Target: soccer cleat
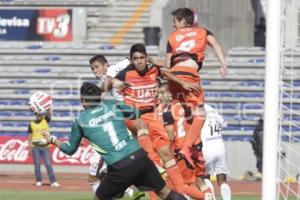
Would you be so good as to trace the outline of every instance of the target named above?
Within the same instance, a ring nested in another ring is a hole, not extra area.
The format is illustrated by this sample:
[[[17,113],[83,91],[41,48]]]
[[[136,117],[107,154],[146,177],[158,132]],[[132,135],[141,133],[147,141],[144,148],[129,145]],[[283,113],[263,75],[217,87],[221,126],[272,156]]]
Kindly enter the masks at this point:
[[[35,186],[39,187],[42,186],[42,182],[38,181],[35,183]]]
[[[58,182],[54,182],[49,186],[52,187],[60,187],[60,184]]]

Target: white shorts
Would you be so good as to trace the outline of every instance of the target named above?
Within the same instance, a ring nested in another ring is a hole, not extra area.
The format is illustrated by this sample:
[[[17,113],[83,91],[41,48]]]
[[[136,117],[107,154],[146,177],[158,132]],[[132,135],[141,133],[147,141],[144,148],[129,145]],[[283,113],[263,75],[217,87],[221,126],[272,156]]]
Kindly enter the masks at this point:
[[[224,143],[218,143],[212,144],[215,142],[213,142],[210,144],[204,145],[202,150],[205,162],[206,170],[207,173],[212,175],[223,174],[227,174],[229,173],[228,168],[226,162],[226,158],[225,147]]]
[[[107,170],[107,166],[106,164],[99,153],[94,150],[93,149],[93,153],[90,159],[90,163],[89,174],[93,176],[97,176],[97,174],[101,174],[102,172],[106,172]]]

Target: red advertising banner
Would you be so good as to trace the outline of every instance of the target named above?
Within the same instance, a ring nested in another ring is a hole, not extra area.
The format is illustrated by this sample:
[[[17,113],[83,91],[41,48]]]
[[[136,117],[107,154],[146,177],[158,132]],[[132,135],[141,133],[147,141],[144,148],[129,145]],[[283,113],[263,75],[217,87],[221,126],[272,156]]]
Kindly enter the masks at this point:
[[[22,137],[0,136],[0,163],[12,163],[29,164],[33,164],[32,157],[29,152],[27,137]],[[93,152],[91,146],[85,141],[79,148],[75,154],[71,156],[69,156],[60,151],[58,148],[52,145],[49,148],[52,160],[52,165],[89,165],[91,156]]]
[[[40,8],[39,13],[37,20],[37,28],[36,30],[38,35],[43,35],[45,41],[72,41],[72,14],[70,9],[41,9]]]

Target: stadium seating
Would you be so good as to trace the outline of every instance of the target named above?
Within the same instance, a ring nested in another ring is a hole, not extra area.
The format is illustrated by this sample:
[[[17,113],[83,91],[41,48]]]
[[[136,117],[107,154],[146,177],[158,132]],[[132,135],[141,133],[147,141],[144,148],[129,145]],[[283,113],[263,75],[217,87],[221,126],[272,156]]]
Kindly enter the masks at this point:
[[[0,135],[26,135],[27,126],[30,119],[33,119],[33,115],[29,112],[27,107],[28,97],[34,92],[41,90],[52,94],[54,100],[52,129],[55,135],[62,137],[66,136],[70,130],[69,126],[73,118],[77,116],[82,109],[79,102],[78,89],[82,81],[96,81],[91,73],[88,63],[88,58],[96,52],[105,54],[112,65],[128,55],[128,46],[123,46],[103,49],[99,49],[99,45],[68,45],[68,47],[62,47],[58,45],[43,44],[39,46],[36,44],[21,44],[11,43],[0,47],[0,131]],[[257,120],[263,113],[264,83],[264,62],[251,62],[259,55],[263,55],[262,50],[256,50],[254,55],[250,56],[245,53],[247,55],[237,56],[232,49],[228,57],[228,61],[230,72],[227,79],[221,80],[218,70],[218,62],[214,59],[208,58],[201,71],[202,84],[206,92],[206,101],[220,111],[228,122],[228,126],[225,131],[225,139],[232,140],[238,139],[249,140],[249,135],[251,135]],[[284,106],[291,107],[296,110],[300,110],[300,80],[294,81],[293,104],[290,104],[289,96],[283,96]],[[158,49],[148,49],[152,55],[160,55]],[[243,48],[243,52],[253,53],[252,49]],[[299,117],[293,117],[293,120],[300,125],[300,121]],[[18,46],[12,52],[7,46]],[[296,70],[300,72],[300,68],[296,66]],[[294,128],[292,131],[298,132],[299,130]],[[288,118],[288,113],[283,117]]]
[[[54,0],[41,0],[37,1],[33,0],[25,0],[27,1],[21,0],[0,0],[0,5],[3,6],[47,6],[106,6],[109,4],[109,0],[70,0],[66,1]]]

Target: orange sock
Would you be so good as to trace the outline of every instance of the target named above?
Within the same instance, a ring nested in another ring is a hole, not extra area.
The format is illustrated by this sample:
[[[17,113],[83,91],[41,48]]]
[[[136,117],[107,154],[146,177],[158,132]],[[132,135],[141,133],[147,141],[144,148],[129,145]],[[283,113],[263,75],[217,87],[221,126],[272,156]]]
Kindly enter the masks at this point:
[[[143,149],[148,153],[148,157],[155,163],[160,163],[160,159],[156,152],[155,153],[154,149],[152,145],[152,142],[149,136],[147,135],[141,135],[137,137],[138,142]]]
[[[195,199],[204,200],[204,194],[197,189],[196,187],[185,185],[184,182],[183,178],[179,169],[177,166],[178,165],[175,165],[171,167],[166,169],[166,171],[174,186],[177,192],[182,193],[180,194],[185,194],[189,195]]]
[[[202,116],[197,116],[193,118],[193,121],[189,129],[189,131],[187,135],[186,139],[184,143],[184,146],[189,147],[191,147],[198,138],[200,138],[201,130],[204,124],[205,120]]]

